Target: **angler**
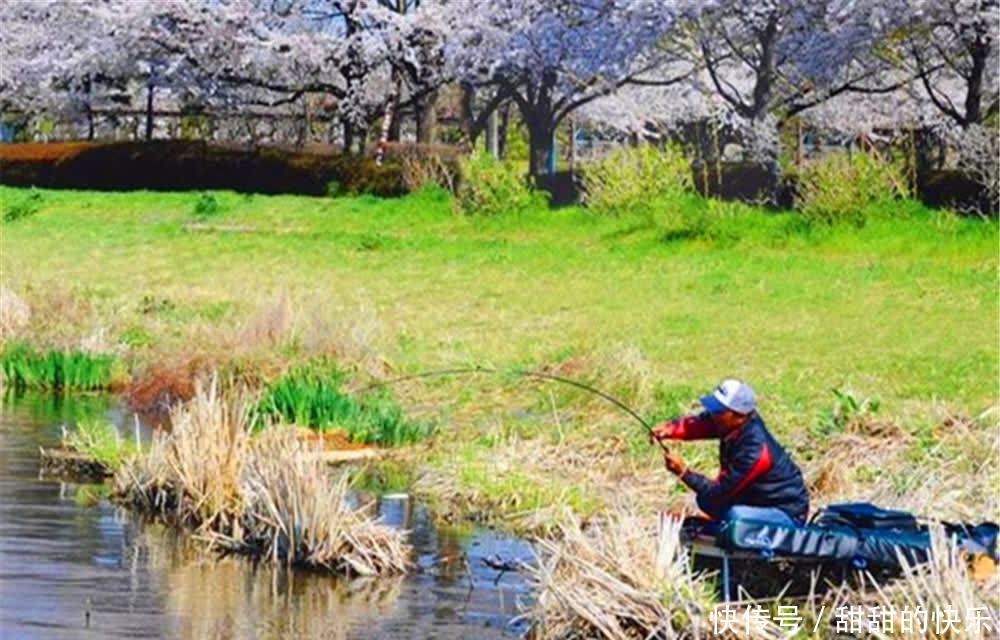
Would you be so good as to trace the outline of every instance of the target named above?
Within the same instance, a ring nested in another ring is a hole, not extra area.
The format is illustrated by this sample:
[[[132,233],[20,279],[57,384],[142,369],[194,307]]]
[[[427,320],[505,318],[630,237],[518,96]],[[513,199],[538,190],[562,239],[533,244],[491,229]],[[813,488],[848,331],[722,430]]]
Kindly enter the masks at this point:
[[[697,415],[684,417],[658,425],[651,432],[651,440],[676,440],[719,439],[719,457],[721,469],[716,478],[710,479],[686,466],[681,456],[665,448],[663,452],[665,467],[696,493],[698,507],[714,519],[728,520],[746,518],[790,525],[805,523],[809,508],[809,497],[801,471],[767,429],[756,409],[755,394],[749,385],[739,380],[726,379],[712,392],[699,398],[704,410]]]

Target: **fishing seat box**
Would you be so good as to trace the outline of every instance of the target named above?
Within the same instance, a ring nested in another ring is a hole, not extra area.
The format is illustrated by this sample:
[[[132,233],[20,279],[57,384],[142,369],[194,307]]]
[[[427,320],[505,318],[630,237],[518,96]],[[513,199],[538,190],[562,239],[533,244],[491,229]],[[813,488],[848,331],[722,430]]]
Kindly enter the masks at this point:
[[[767,558],[775,556],[792,557],[845,562],[852,562],[858,552],[861,542],[859,536],[848,528],[827,528],[815,526],[789,526],[749,519],[735,519],[724,523],[716,540],[718,545],[724,549],[735,551],[756,552]]]

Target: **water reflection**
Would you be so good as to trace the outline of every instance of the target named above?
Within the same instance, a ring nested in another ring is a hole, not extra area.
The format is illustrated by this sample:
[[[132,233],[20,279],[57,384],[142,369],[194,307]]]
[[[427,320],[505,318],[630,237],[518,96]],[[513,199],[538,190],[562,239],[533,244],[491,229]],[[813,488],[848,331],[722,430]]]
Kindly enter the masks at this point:
[[[239,558],[218,559],[208,556],[200,549],[157,526],[147,526],[144,530],[144,546],[149,552],[148,570],[158,577],[165,599],[165,619],[170,621],[163,636],[184,639],[218,639],[257,638],[263,640],[291,638],[304,640],[348,638],[361,620],[384,615],[392,610],[401,593],[402,577],[372,579],[340,580],[321,575],[255,566]]]

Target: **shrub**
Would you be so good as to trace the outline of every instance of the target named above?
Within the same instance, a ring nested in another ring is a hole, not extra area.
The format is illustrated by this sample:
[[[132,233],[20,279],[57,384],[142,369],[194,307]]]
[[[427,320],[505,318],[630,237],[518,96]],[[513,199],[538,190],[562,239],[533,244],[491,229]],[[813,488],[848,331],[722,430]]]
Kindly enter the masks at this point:
[[[446,145],[410,144],[390,143],[386,148],[386,158],[398,163],[405,188],[410,192],[415,192],[429,185],[435,185],[453,193],[458,189],[460,170],[460,155],[457,147]]]
[[[12,204],[7,207],[4,212],[3,219],[9,222],[32,216],[40,210],[43,198],[41,193],[33,188],[30,193],[19,201]]]
[[[902,163],[897,161],[885,160],[873,154],[863,153],[830,155],[800,170],[796,176],[796,204],[805,219],[811,223],[831,224],[849,222],[862,227],[868,216],[877,210],[884,211],[891,210],[895,200],[909,197],[910,193]]]
[[[196,216],[203,217],[208,217],[219,213],[221,208],[219,202],[212,193],[204,192],[200,194],[195,203],[193,211]]]
[[[670,146],[662,151],[648,144],[637,147],[623,147],[613,152],[597,163],[589,166],[583,171],[584,199],[587,206],[598,213],[616,215],[648,210],[650,199],[662,196],[669,198],[679,197],[692,189],[691,171],[687,159],[679,149]]]
[[[531,188],[522,171],[510,161],[499,161],[486,153],[476,153],[465,159],[461,165],[461,182],[457,190],[456,205],[460,211],[468,214],[492,216],[508,213],[518,213],[544,202],[544,195]]]
[[[379,168],[372,158],[346,154],[319,153],[264,147],[253,151],[196,141],[171,141],[43,144],[0,144],[0,183],[13,186],[33,186],[118,190],[138,189],[199,191],[210,189],[229,189],[245,192],[327,195],[330,182],[336,182],[344,194],[370,193],[384,197],[398,196],[406,192],[398,161],[388,161]]]

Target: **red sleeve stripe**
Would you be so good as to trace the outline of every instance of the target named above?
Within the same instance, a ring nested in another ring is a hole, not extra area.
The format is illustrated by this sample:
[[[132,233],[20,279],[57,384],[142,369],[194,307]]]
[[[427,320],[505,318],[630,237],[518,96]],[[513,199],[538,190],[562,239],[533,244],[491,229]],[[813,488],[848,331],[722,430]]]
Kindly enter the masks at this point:
[[[689,416],[672,422],[667,436],[672,439],[688,440],[713,438],[717,435],[714,424],[709,420],[704,420],[697,416]]]
[[[765,442],[762,446],[760,455],[749,472],[731,491],[726,494],[726,499],[731,499],[737,496],[745,490],[756,480],[771,468],[771,458],[768,446]]]

